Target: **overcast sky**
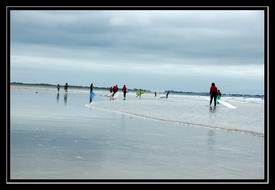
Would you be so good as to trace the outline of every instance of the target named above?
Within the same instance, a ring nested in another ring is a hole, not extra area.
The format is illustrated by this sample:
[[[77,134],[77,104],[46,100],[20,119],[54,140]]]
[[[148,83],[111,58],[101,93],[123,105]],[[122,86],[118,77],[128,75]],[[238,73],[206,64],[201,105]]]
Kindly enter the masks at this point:
[[[173,10],[159,11],[121,11],[117,10],[107,11],[98,10],[90,11],[49,11],[37,10],[31,11],[11,10],[11,82],[63,84],[67,82],[72,85],[82,85],[89,86],[92,81],[94,86],[107,87],[117,84],[121,88],[125,83],[128,88],[140,88],[155,91],[173,90],[184,91],[208,92],[212,82],[215,82],[218,88],[225,93],[264,94],[264,11],[229,11],[207,10],[197,11],[185,10],[177,11]]]

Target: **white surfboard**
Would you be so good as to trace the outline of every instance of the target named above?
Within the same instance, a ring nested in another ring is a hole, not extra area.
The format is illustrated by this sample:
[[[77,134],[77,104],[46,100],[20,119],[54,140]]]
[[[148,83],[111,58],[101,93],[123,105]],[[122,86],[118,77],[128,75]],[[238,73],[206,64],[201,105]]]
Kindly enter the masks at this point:
[[[116,99],[119,95],[119,92],[116,92],[112,98],[112,99]]]
[[[232,109],[236,109],[236,107],[222,100],[217,100],[219,103],[227,107]]]

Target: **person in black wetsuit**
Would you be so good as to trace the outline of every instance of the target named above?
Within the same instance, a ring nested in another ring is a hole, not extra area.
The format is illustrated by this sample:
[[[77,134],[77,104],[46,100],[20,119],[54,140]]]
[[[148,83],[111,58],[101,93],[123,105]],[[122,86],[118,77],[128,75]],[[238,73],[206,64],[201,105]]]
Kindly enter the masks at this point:
[[[68,83],[66,83],[64,87],[65,92],[69,91],[68,90]]]
[[[59,94],[60,87],[59,83],[58,85],[57,83],[57,88]]]
[[[167,99],[170,92],[169,90],[166,95],[166,99]]]
[[[126,98],[127,89],[125,85],[124,85],[122,89],[124,96],[124,101]]]

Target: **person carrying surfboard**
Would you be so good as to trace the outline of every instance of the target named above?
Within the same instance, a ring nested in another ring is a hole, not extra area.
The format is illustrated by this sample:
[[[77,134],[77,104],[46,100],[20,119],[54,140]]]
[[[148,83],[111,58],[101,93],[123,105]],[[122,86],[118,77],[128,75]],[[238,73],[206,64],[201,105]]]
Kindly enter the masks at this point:
[[[122,89],[124,97],[124,101],[126,99],[126,95],[127,91],[126,85],[124,85]]]
[[[216,101],[218,92],[217,94],[217,86],[216,88],[215,83],[212,83],[211,87],[210,88],[210,106],[211,106],[213,98],[214,98],[214,106],[216,106]]]
[[[166,95],[166,99],[167,99],[170,92],[169,90]]]
[[[216,101],[219,105],[219,101],[218,100],[220,100],[222,95],[219,89],[217,93],[217,101]]]
[[[117,85],[113,87],[113,92],[112,96],[114,96],[114,95],[118,90],[118,86]]]
[[[91,83],[90,88],[90,103],[91,103],[94,95],[93,90],[94,86],[93,88],[93,83]]]

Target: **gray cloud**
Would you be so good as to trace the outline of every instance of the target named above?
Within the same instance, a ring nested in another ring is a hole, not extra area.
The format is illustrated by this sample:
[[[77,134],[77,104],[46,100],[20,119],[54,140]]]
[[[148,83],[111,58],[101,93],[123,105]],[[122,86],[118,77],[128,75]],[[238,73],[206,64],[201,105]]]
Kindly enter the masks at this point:
[[[98,69],[97,72],[113,71],[117,72],[121,71],[142,72],[152,71],[154,75],[180,74],[197,76],[201,73],[207,75],[213,75],[239,77],[255,78],[263,76],[264,54],[264,11],[11,11],[11,44],[12,68],[21,68],[25,67],[38,69],[43,68],[63,68],[69,71]]]

